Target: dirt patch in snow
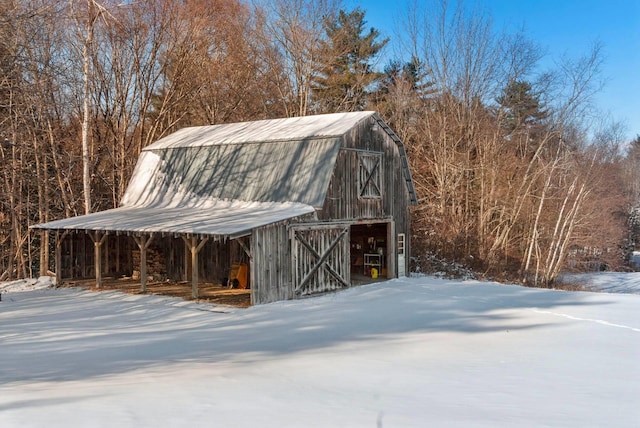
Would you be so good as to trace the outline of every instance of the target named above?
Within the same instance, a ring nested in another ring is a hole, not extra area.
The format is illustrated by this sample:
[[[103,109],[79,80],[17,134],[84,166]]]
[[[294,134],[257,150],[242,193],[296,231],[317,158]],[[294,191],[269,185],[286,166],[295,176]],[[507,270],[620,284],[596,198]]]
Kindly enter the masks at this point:
[[[238,307],[250,307],[250,290],[224,287],[220,284],[204,283],[200,283],[198,288],[199,302],[206,302],[218,305],[224,305]],[[79,287],[98,292],[105,291],[118,291],[131,294],[145,294],[140,291],[141,287],[141,282],[127,278],[118,279],[112,278],[104,278],[101,287],[97,288],[95,283],[95,279],[87,280],[77,280],[64,282],[63,287]],[[177,282],[173,281],[166,281],[164,282],[148,282],[146,294],[167,296],[179,298],[192,301],[192,287],[191,282],[181,281]]]

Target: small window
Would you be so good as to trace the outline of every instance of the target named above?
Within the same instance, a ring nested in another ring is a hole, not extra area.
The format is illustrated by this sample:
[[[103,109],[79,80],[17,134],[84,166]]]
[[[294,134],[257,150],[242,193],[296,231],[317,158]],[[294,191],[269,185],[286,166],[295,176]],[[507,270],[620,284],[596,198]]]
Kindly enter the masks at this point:
[[[358,153],[358,182],[359,198],[376,199],[382,198],[382,174],[381,170],[382,160],[382,155],[379,153]]]

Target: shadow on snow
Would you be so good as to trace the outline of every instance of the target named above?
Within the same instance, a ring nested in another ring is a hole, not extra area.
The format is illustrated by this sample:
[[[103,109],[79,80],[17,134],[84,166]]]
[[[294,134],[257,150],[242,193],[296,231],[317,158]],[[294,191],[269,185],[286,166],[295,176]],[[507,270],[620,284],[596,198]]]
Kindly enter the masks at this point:
[[[439,332],[454,332],[474,334],[504,330],[513,331],[553,327],[545,324],[532,324],[531,319],[516,309],[557,307],[589,304],[581,294],[472,282],[457,282],[428,279],[395,280],[364,286],[314,298],[276,303],[244,309],[229,309],[229,313],[212,312],[220,308],[158,296],[129,295],[116,292],[94,292],[74,290],[53,290],[7,295],[0,305],[0,384],[40,381],[70,381],[110,375],[173,363],[194,362],[199,363],[248,362],[355,343],[401,339],[403,334],[425,334]]]

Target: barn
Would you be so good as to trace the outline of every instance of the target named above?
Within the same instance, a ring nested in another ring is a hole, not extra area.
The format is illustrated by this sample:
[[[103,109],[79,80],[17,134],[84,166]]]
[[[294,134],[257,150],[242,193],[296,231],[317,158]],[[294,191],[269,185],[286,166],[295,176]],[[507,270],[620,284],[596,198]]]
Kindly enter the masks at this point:
[[[376,112],[364,111],[185,128],[163,138],[142,151],[119,208],[37,225],[31,228],[55,234],[55,270],[59,284],[73,278],[95,277],[98,288],[104,276],[139,275],[141,291],[146,291],[147,277],[188,282],[193,298],[198,298],[199,282],[214,282],[245,287],[250,291],[251,305],[298,298],[348,287],[368,279],[407,276],[410,247],[410,208],[417,200],[403,143]]]

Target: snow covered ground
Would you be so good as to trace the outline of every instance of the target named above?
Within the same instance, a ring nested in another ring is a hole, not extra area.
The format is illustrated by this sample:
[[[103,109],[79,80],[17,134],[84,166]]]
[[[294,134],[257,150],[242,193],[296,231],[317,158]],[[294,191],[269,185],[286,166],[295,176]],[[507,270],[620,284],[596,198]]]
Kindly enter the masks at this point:
[[[162,297],[66,289],[30,289],[4,285],[0,313],[0,427],[516,427],[638,427],[640,422],[640,295],[553,291],[470,281],[455,281],[424,277],[377,283],[311,299],[283,302],[244,309],[226,308]]]
[[[623,293],[640,294],[640,272],[621,273],[615,272],[599,272],[595,273],[571,274],[562,276],[563,280],[570,283],[580,284],[584,286],[587,290],[611,293]]]

